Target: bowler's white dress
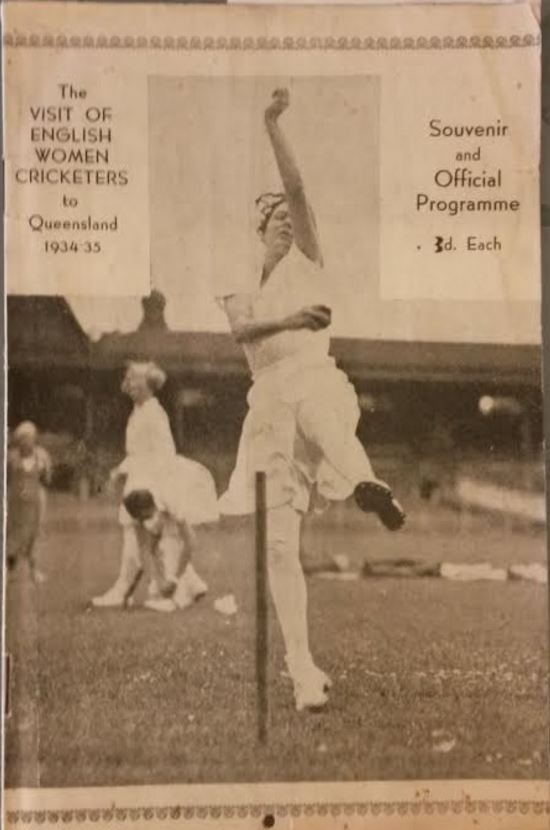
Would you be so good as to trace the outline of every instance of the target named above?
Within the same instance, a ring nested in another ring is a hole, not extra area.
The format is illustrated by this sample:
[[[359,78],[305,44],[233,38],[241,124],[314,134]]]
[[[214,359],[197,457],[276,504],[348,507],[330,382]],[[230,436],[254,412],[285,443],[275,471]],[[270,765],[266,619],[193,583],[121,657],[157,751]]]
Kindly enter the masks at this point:
[[[245,352],[254,379],[248,398],[249,410],[244,422],[234,471],[227,491],[219,501],[222,514],[246,514],[254,511],[255,473],[266,471],[268,508],[290,505],[302,513],[308,510],[313,489],[321,499],[342,500],[350,495],[359,481],[374,478],[372,468],[363,448],[355,435],[360,412],[354,387],[329,354],[330,334],[328,328],[317,332],[303,329],[282,332],[245,345]],[[227,291],[219,297],[245,293],[249,297],[251,318],[259,322],[282,318],[310,305],[321,304],[331,306],[330,291],[326,284],[324,271],[309,260],[293,245],[290,251],[276,267],[265,284],[260,287],[260,276],[250,291]]]

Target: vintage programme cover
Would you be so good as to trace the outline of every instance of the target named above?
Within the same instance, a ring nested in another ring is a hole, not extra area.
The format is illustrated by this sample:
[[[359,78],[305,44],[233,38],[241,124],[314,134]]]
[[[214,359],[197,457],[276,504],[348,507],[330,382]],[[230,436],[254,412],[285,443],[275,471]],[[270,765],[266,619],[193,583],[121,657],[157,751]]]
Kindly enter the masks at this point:
[[[543,830],[548,828],[548,613],[541,365],[540,10],[529,2],[331,6],[205,5],[9,2],[3,5],[6,318],[4,805],[5,828],[96,827],[104,830],[194,828],[345,830]]]

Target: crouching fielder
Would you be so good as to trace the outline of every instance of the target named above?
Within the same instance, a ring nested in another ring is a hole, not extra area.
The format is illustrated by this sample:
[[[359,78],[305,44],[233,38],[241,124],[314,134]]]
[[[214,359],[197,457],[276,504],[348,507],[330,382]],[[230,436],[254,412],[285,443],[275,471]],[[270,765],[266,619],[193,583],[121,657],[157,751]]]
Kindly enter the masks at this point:
[[[132,569],[127,569],[118,576],[117,589],[124,605],[130,600],[138,585],[145,570],[149,570],[150,579],[145,606],[153,610],[168,611],[186,607],[207,592],[207,585],[195,572],[191,559],[197,548],[197,539],[194,528],[198,525],[214,523],[219,517],[216,489],[211,474],[203,465],[183,456],[175,456],[154,465],[149,458],[146,469],[137,462],[129,466],[123,502],[123,506],[132,525],[138,557]]]
[[[198,550],[197,536],[193,528],[193,518],[204,518],[195,511],[190,501],[195,498],[195,493],[188,493],[186,502],[185,494],[173,489],[173,481],[161,486],[152,487],[144,480],[140,482],[136,480],[131,490],[124,499],[124,506],[139,528],[137,533],[143,564],[149,562],[155,591],[145,602],[145,607],[158,611],[170,612],[188,607],[207,593],[207,585],[196,573],[192,561]]]
[[[185,457],[175,455],[154,460],[135,459],[127,464],[127,475],[122,506],[126,517],[124,532],[132,535],[132,556],[124,561],[114,587],[106,594],[91,601],[96,607],[123,606],[130,602],[148,564],[150,575],[146,607],[160,611],[169,611],[185,607],[207,591],[207,586],[197,575],[190,560],[196,547],[195,525],[215,523],[219,517],[218,501],[214,481],[209,471],[201,464]],[[166,580],[178,590],[166,592]]]
[[[284,188],[284,194],[266,193],[256,201],[260,212],[258,232],[263,243],[263,257],[257,273],[250,275],[250,281],[227,283],[219,294],[236,340],[243,344],[254,381],[248,397],[249,409],[242,431],[236,465],[228,489],[220,503],[222,514],[252,513],[254,509],[254,472],[266,471],[268,563],[270,586],[286,647],[286,661],[293,680],[297,709],[320,707],[327,702],[328,676],[314,664],[308,641],[306,586],[299,556],[300,531],[303,514],[309,509],[313,491],[324,500],[342,500],[354,494],[357,505],[366,512],[376,512],[385,526],[394,531],[403,525],[405,516],[387,484],[376,479],[370,462],[355,433],[360,412],[354,388],[329,355],[331,311],[324,288],[323,261],[313,213],[308,203],[299,170],[278,121],[289,104],[288,90],[276,90],[264,119]]]

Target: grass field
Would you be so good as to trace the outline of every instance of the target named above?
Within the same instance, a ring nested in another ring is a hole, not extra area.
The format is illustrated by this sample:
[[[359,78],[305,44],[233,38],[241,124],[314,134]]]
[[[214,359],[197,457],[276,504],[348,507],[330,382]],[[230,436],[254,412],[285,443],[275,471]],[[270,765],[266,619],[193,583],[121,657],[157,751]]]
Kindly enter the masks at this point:
[[[7,726],[7,786],[67,786],[141,783],[476,778],[545,778],[547,774],[547,590],[534,583],[456,583],[433,579],[386,579],[335,582],[309,577],[311,640],[316,661],[335,679],[330,704],[322,714],[295,713],[289,679],[284,676],[280,635],[272,616],[271,629],[269,743],[262,749],[256,745],[254,665],[254,558],[252,525],[243,520],[203,533],[204,551],[195,566],[211,585],[208,597],[190,610],[165,616],[137,608],[127,612],[87,610],[88,599],[109,586],[117,571],[119,542],[115,506],[95,500],[85,504],[60,496],[52,497],[40,552],[48,582],[35,588],[20,573],[7,585],[8,649],[12,656],[12,713]],[[309,561],[344,552],[356,566],[366,557],[415,556],[431,561],[543,562],[545,557],[544,534],[480,516],[461,517],[443,508],[417,504],[406,531],[394,536],[346,506],[309,521],[303,547]],[[232,592],[240,608],[234,617],[224,618],[212,608],[213,599]]]

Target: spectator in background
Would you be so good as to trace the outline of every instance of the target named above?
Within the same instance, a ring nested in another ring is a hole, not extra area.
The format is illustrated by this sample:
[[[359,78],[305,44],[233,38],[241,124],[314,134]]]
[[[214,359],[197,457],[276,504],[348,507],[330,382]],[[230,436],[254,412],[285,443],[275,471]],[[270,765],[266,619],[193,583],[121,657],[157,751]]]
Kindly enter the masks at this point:
[[[38,430],[32,422],[26,421],[19,424],[14,431],[7,456],[7,514],[6,537],[6,562],[9,570],[14,570],[17,565],[24,562],[28,566],[31,578],[37,583],[43,582],[45,577],[37,567],[36,544],[45,508],[45,485],[49,485],[51,478],[51,463],[50,456],[44,448],[38,445]]]

